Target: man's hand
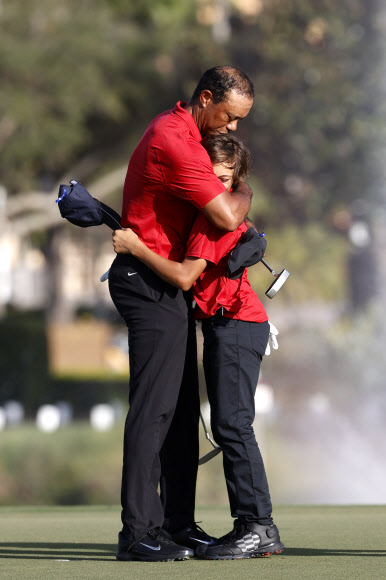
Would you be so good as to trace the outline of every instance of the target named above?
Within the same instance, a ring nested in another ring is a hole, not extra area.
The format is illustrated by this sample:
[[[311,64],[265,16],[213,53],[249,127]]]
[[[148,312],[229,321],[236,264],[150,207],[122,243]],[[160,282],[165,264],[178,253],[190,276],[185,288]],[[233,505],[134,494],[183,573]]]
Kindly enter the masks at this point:
[[[137,247],[140,241],[137,235],[134,231],[129,228],[125,229],[115,230],[113,234],[113,243],[114,249],[117,254],[134,254]]]
[[[231,192],[226,190],[207,203],[202,210],[206,217],[220,229],[227,231],[234,231],[244,220],[249,210],[252,196],[252,191],[248,185],[244,182],[240,182],[237,187]]]
[[[242,180],[240,180],[237,186],[233,188],[232,194],[233,193],[234,193],[238,195],[246,196],[250,201],[252,199],[253,193],[251,189],[247,183]]]
[[[246,225],[249,229],[250,227],[254,228],[257,232],[258,231],[256,227],[252,221],[250,220],[248,216],[247,216],[244,221]]]
[[[273,350],[277,350],[279,345],[276,336],[280,333],[277,329],[273,324],[268,321],[270,328],[268,341],[265,353],[266,356],[270,355],[271,351],[271,349],[270,342],[271,342]]]

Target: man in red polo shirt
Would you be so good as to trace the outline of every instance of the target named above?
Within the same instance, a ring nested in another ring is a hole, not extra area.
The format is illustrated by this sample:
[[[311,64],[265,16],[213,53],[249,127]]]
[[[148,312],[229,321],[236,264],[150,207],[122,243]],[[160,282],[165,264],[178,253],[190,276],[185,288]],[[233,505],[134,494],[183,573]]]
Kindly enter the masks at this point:
[[[129,334],[130,378],[129,411],[125,426],[121,503],[123,528],[119,535],[117,558],[123,560],[172,560],[190,558],[198,546],[213,540],[194,523],[194,503],[198,456],[198,429],[199,407],[195,331],[190,312],[191,297],[165,282],[131,255],[119,254],[120,241],[126,235],[119,230],[114,233],[114,245],[118,254],[110,270],[109,285],[113,301],[128,326]],[[148,247],[164,257],[179,261],[183,259],[189,234],[198,209],[218,227],[231,232],[242,223],[250,206],[251,191],[244,182],[231,194],[214,174],[209,156],[199,142],[204,135],[236,130],[238,121],[247,115],[253,103],[253,85],[240,69],[224,66],[214,68],[204,73],[188,103],[178,102],[174,109],[161,114],[152,121],[130,159],[123,195],[122,226],[132,228]],[[160,481],[161,499],[156,490]],[[168,532],[167,536],[161,531],[162,527]]]

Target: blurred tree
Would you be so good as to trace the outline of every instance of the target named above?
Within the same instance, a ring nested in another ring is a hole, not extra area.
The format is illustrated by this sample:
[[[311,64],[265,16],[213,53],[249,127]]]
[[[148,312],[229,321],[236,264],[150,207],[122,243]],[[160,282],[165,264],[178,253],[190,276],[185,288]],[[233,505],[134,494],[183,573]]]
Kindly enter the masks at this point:
[[[246,127],[253,152],[254,170],[271,198],[272,216],[278,222],[289,214],[298,222],[330,218],[331,212],[347,205],[355,198],[370,197],[374,190],[374,168],[371,164],[372,143],[381,126],[376,112],[380,89],[377,74],[382,55],[378,38],[382,30],[377,16],[379,3],[375,0],[343,0],[338,3],[331,0],[273,0],[247,3],[256,7],[253,15],[234,10],[231,20],[232,32],[230,51],[234,60],[242,62],[254,80],[256,92],[255,103]]]
[[[198,34],[190,26],[194,18],[194,3],[182,3],[177,0],[158,0],[154,2],[139,0],[124,1],[118,0],[64,0],[59,4],[46,0],[31,0],[27,3],[17,0],[4,0],[1,5],[0,20],[0,152],[0,170],[3,183],[11,193],[18,190],[38,187],[49,189],[68,167],[82,160],[79,170],[82,175],[98,171],[102,163],[120,156],[127,161],[129,145],[135,143],[149,120],[160,111],[173,105],[174,97],[200,59],[201,37],[205,36],[211,41],[209,32],[203,29]]]
[[[6,317],[0,320],[0,334],[7,339],[1,341],[0,358],[0,373],[1,378],[0,389],[0,405],[11,398],[22,402],[29,412],[40,401],[50,397],[46,337],[44,321],[39,312],[17,312],[10,309]]]
[[[0,146],[2,151],[0,165],[3,181],[11,191],[37,184],[45,186],[44,179],[51,175],[57,175],[74,157],[90,138],[87,123],[88,117],[93,113],[116,122],[124,116],[124,108],[115,86],[108,81],[117,77],[119,65],[116,61],[116,44],[111,13],[104,6],[104,2],[80,2],[66,1],[56,5],[46,0],[32,1],[27,3],[3,1],[0,24],[1,105],[2,129],[0,133]],[[92,15],[92,26],[90,26],[90,10]],[[104,35],[105,43],[100,41]]]

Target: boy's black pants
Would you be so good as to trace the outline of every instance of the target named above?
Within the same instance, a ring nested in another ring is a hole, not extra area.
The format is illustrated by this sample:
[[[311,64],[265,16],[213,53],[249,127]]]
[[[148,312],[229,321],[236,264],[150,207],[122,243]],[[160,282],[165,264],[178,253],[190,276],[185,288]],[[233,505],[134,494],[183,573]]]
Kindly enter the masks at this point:
[[[130,378],[129,409],[125,425],[121,497],[123,532],[127,539],[134,542],[143,537],[149,529],[160,526],[172,532],[194,521],[195,492],[199,450],[198,444],[199,399],[195,328],[189,309],[189,302],[182,292],[164,282],[135,258],[126,255],[116,257],[110,270],[109,287],[114,304],[126,323],[129,335]],[[161,498],[158,492],[159,482],[161,490]]]
[[[272,523],[271,513],[272,509],[267,479],[263,461],[252,426],[255,416],[254,397],[259,375],[260,365],[267,344],[269,333],[269,322],[258,323],[236,320],[218,316],[202,320],[202,329],[204,337],[204,367],[207,391],[211,409],[211,426],[215,441],[222,448],[224,470],[232,516],[266,525]]]

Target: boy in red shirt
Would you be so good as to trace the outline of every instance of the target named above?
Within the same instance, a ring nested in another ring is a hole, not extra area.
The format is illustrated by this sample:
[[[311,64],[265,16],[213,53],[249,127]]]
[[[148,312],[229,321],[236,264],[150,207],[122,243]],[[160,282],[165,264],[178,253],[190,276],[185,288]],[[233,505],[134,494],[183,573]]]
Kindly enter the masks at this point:
[[[241,268],[233,275],[228,271],[231,252],[234,256],[246,232],[253,233],[248,219],[233,232],[223,233],[200,212],[193,225],[183,262],[174,262],[156,254],[143,243],[134,232],[126,229],[125,243],[127,251],[143,262],[167,282],[186,291],[193,285],[193,293],[196,304],[195,318],[201,320],[204,339],[204,355],[203,359],[208,396],[211,408],[211,423],[214,439],[223,451],[224,470],[232,515],[235,519],[233,530],[213,543],[197,548],[196,555],[205,559],[234,559],[255,557],[281,552],[284,547],[271,516],[272,508],[264,465],[252,427],[255,413],[254,398],[261,361],[267,346],[269,334],[268,318],[263,306],[249,284],[246,268]],[[201,142],[209,154],[216,175],[228,189],[235,185],[246,175],[249,165],[249,153],[240,141],[230,135],[210,135]],[[265,241],[255,233],[255,249],[260,259],[264,256]]]

